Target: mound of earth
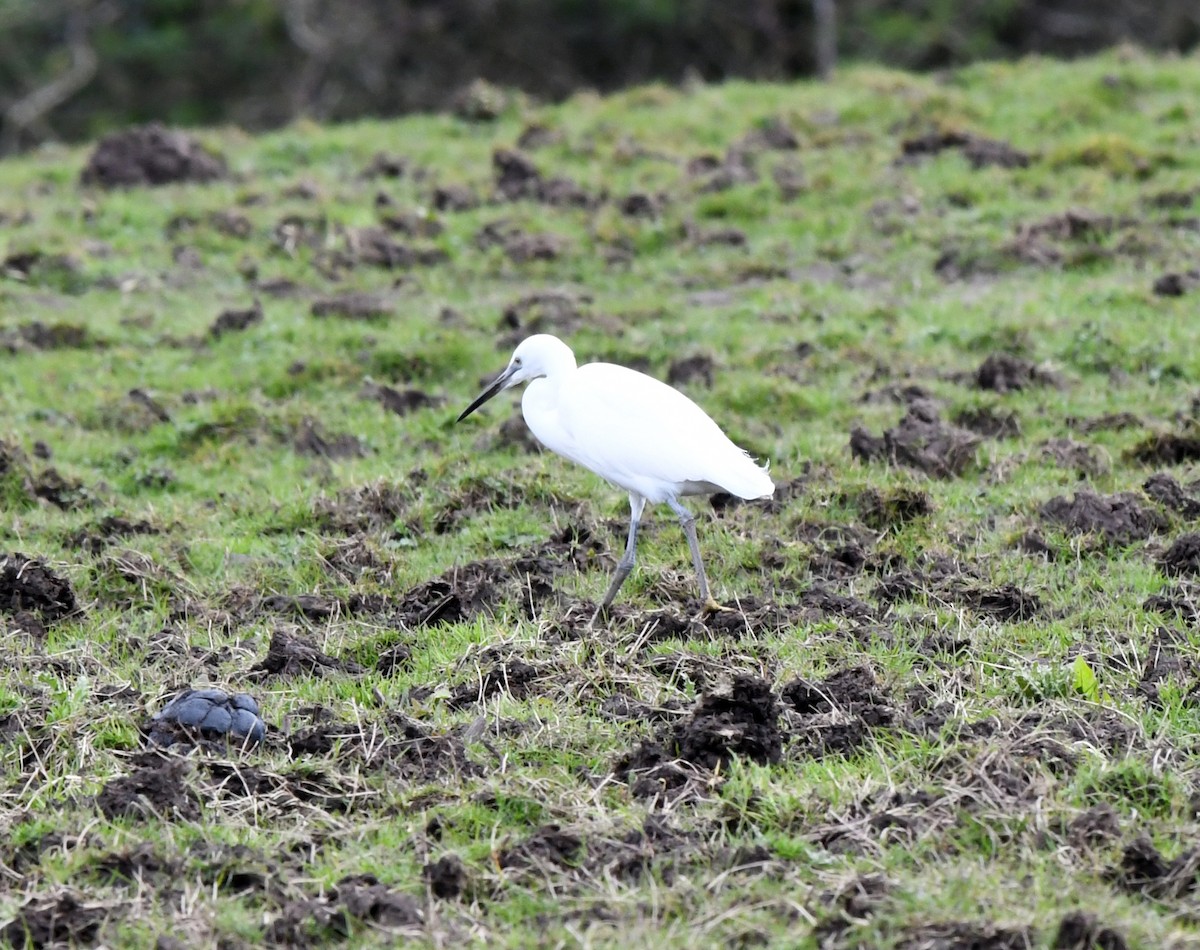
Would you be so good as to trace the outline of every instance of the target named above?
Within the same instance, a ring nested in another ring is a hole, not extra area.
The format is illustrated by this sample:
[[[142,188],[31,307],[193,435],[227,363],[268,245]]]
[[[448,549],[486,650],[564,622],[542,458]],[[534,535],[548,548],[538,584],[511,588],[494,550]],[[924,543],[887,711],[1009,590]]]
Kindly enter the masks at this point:
[[[141,186],[154,186],[182,182],[209,182],[226,177],[227,167],[224,158],[206,149],[191,136],[155,123],[114,132],[102,138],[90,156],[81,174],[81,184],[107,188]]]

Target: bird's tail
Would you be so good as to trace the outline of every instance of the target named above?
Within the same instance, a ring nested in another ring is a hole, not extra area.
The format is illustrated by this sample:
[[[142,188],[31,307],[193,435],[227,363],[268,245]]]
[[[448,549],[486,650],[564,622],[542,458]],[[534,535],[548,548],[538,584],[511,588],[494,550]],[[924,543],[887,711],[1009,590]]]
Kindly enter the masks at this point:
[[[722,482],[721,487],[730,493],[746,500],[765,498],[773,495],[775,487],[768,471],[768,466],[760,466],[747,454],[743,452],[741,462]]]

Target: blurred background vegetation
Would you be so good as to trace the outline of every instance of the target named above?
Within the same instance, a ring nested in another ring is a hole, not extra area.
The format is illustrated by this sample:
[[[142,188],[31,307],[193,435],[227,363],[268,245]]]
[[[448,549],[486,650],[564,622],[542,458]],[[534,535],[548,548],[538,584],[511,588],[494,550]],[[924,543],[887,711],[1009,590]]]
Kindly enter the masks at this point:
[[[1157,50],[1190,50],[1200,41],[1200,3],[1195,0],[0,0],[0,153],[18,151],[48,140],[79,140],[128,123],[158,119],[173,124],[234,123],[253,130],[275,126],[300,116],[329,120],[452,107],[486,110],[486,103],[463,98],[465,88],[478,77],[549,100],[583,88],[606,90],[643,81],[740,76],[776,79],[827,72],[839,57],[925,70],[1032,52],[1069,56],[1128,41]]]

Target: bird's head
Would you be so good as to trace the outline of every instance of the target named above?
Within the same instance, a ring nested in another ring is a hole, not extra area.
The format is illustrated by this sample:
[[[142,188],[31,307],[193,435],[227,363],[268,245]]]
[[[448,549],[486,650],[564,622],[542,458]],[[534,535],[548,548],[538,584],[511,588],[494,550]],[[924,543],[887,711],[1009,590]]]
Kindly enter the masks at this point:
[[[571,349],[555,336],[548,334],[536,334],[525,339],[516,348],[507,366],[493,381],[460,415],[457,421],[461,421],[497,394],[516,385],[539,378],[552,376],[560,372],[572,370],[576,367],[575,357]]]

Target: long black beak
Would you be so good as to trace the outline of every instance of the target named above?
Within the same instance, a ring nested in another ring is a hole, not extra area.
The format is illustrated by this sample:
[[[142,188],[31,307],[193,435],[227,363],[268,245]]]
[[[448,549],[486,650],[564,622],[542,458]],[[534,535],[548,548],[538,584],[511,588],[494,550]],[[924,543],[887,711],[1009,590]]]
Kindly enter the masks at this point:
[[[511,367],[506,369],[463,411],[455,421],[460,422],[504,389],[512,373]]]

